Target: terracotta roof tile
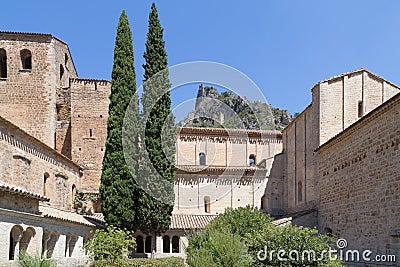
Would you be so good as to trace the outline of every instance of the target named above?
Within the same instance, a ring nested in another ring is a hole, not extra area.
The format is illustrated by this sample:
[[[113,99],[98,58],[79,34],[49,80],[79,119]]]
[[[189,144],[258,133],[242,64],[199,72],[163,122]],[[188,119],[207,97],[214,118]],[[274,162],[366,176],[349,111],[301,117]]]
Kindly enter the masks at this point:
[[[34,193],[24,189],[17,187],[4,184],[0,184],[0,191],[6,192],[17,195],[33,199],[36,199],[40,201],[49,201],[50,199],[49,197]]]
[[[201,229],[207,226],[211,221],[215,219],[218,215],[199,215],[177,214],[173,214],[171,220],[171,224],[169,229],[174,230],[178,230],[178,229],[182,230],[187,229]]]
[[[69,211],[65,211],[55,208],[48,206],[40,205],[39,207],[39,211],[41,212],[43,217],[52,218],[61,220],[73,223],[84,224],[82,225],[93,226],[97,226],[97,225],[89,221],[82,215]]]

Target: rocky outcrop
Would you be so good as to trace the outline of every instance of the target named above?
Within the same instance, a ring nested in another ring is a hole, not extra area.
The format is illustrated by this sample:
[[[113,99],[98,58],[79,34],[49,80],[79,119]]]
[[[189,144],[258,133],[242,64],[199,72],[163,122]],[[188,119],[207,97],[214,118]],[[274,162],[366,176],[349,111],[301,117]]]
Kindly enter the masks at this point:
[[[228,128],[281,130],[293,120],[291,114],[286,110],[282,110],[278,108],[274,108],[269,104],[258,101],[252,102],[243,97],[234,95],[232,92],[226,91],[220,94],[217,89],[211,86],[206,86],[200,85],[197,96],[195,108],[186,118],[178,123],[179,126],[196,127],[224,127]]]

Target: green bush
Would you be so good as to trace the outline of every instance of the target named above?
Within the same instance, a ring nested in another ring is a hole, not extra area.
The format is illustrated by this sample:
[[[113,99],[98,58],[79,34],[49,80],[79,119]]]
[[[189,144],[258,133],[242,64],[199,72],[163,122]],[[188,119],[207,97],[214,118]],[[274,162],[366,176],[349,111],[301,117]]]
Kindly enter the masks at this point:
[[[166,258],[158,259],[146,259],[142,258],[134,259],[130,259],[120,260],[116,262],[112,262],[105,260],[100,261],[96,261],[90,266],[95,267],[137,267],[141,266],[148,267],[183,267],[185,266],[184,261],[182,258],[170,257]]]
[[[106,260],[109,262],[115,262],[125,257],[129,257],[130,252],[129,251],[134,249],[136,245],[135,239],[132,232],[116,228],[116,227],[109,226],[104,230],[99,230],[99,229],[94,232],[93,238],[86,243],[83,248],[88,251],[88,255],[91,260]]]
[[[53,260],[40,257],[42,256],[36,255],[32,255],[28,254],[25,252],[21,251],[18,256],[18,262],[19,266],[24,267],[54,267],[56,266],[56,262]]]
[[[208,231],[191,235],[190,240],[190,245],[186,250],[188,263],[192,267],[211,267],[215,266],[224,267],[238,267],[253,266],[253,259],[248,254],[247,248],[238,234],[234,234],[228,231],[226,232],[221,232],[211,228]]]
[[[328,251],[334,244],[334,240],[328,236],[319,234],[317,230],[290,225],[277,227],[272,224],[272,220],[270,216],[266,215],[260,210],[248,206],[235,209],[228,208],[225,213],[220,215],[201,232],[189,235],[189,245],[186,250],[188,262],[190,266],[277,266],[342,266],[339,261],[333,261],[329,258],[327,253],[323,254],[324,250]],[[279,260],[277,254],[279,250],[283,250],[287,253],[295,250],[299,252],[301,256],[292,255],[293,260],[289,260],[288,255],[283,257],[288,259],[284,261]],[[307,256],[302,260],[301,253],[305,251],[315,251],[315,259],[311,253],[309,259]],[[276,251],[271,258],[270,251]],[[238,254],[242,260],[238,262]],[[229,244],[232,248],[226,249]]]

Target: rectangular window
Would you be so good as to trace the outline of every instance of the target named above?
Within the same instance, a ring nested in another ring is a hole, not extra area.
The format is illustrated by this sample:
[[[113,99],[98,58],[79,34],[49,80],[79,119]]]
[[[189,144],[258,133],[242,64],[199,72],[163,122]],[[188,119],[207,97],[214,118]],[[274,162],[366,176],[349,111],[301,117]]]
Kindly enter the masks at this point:
[[[363,115],[363,101],[358,101],[358,116],[360,119]]]

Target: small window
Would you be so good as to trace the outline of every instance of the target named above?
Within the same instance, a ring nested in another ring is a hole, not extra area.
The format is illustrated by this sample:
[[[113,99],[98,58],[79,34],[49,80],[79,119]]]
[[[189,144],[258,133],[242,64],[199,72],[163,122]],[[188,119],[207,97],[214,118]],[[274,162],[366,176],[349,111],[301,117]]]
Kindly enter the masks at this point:
[[[43,188],[43,195],[46,196],[47,196],[47,184],[49,176],[50,175],[46,172],[44,175]]]
[[[301,202],[302,200],[302,182],[300,182],[302,181],[298,182],[298,186],[297,190],[299,191],[297,191],[298,195],[298,202]]]
[[[64,73],[64,68],[60,63],[60,80],[62,80]]]
[[[73,203],[76,195],[76,187],[74,183],[72,186],[71,194],[72,192],[72,201]]]
[[[67,53],[65,53],[65,65],[68,69],[68,58],[69,60]]]
[[[249,166],[255,166],[256,164],[256,156],[253,154],[252,153],[249,157]]]
[[[32,68],[32,60],[31,51],[27,49],[22,49],[20,53],[22,65],[22,69],[27,70],[31,70]]]
[[[90,137],[92,137],[92,129],[90,129],[89,132]]]
[[[147,236],[145,240],[145,252],[147,253],[151,253],[152,247],[152,236]]]
[[[180,252],[179,245],[179,237],[177,236],[173,236],[172,241],[172,253],[178,253]]]
[[[199,154],[199,162],[200,166],[205,166],[206,164],[206,157],[205,152],[204,154],[203,152]]]
[[[263,210],[264,210],[266,205],[265,204],[266,200],[266,196],[265,195],[261,198],[261,202],[260,209]]]
[[[333,234],[333,232],[331,228],[327,227],[324,229],[325,234],[329,236],[332,236]]]
[[[204,209],[205,213],[210,213],[210,198],[209,196],[205,196],[204,199]]]
[[[358,101],[358,116],[360,119],[363,115],[363,101]]]
[[[139,235],[136,238],[136,245],[137,245],[136,249],[136,253],[144,253],[144,240],[143,236]]]
[[[0,78],[7,78],[7,58],[6,51],[4,49],[0,49]]]
[[[170,253],[170,240],[169,236],[165,235],[163,238],[163,253]]]

